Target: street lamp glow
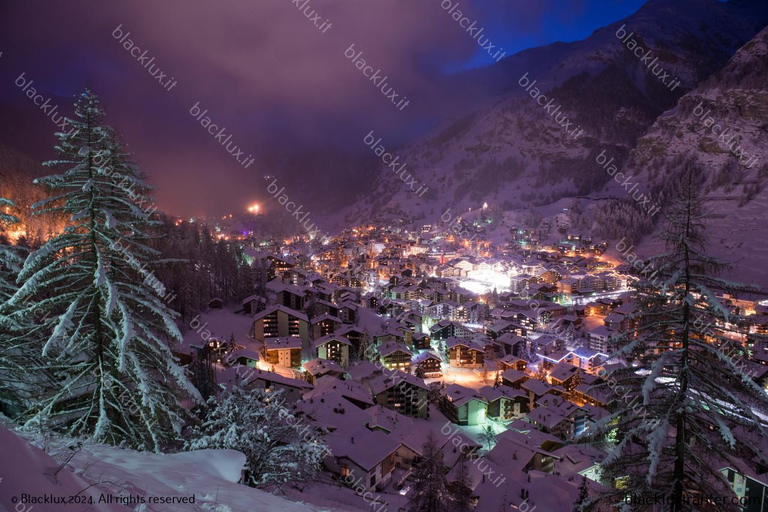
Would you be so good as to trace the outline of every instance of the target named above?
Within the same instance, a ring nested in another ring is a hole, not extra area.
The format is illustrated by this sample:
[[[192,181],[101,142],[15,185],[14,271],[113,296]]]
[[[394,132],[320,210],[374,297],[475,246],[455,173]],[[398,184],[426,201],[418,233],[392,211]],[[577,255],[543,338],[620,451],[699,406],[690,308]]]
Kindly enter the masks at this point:
[[[258,213],[259,209],[259,205],[258,204],[254,204],[248,207],[248,212],[251,213]]]

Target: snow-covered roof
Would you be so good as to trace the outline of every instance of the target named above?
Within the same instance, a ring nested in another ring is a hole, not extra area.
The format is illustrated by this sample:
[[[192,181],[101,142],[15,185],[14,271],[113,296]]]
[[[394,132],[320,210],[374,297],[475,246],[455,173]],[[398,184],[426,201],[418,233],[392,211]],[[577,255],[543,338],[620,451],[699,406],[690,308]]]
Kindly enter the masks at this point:
[[[314,325],[323,321],[329,320],[340,324],[344,322],[341,319],[335,316],[325,313],[323,314],[315,317],[313,317],[310,322],[313,326]]]
[[[527,390],[534,393],[537,396],[542,396],[551,390],[556,389],[563,390],[560,387],[552,386],[545,382],[540,380],[534,379],[530,379],[522,384],[522,387]]]
[[[456,384],[448,384],[444,390],[444,394],[455,407],[459,407],[473,400],[476,400],[485,403],[489,402],[482,395],[472,389]]]
[[[430,350],[426,350],[412,358],[412,364],[419,364],[429,359],[437,360],[438,361],[442,361],[441,357],[433,352],[429,351]]]
[[[530,421],[534,421],[538,424],[548,429],[551,429],[563,422],[569,420],[546,407],[538,407],[529,413],[527,417]]]
[[[392,341],[381,344],[378,348],[378,351],[381,356],[384,357],[388,356],[396,352],[402,352],[411,356],[412,354],[411,350],[405,345],[401,343]]]
[[[347,458],[368,472],[382,462],[399,448],[400,444],[397,440],[380,431],[371,431],[364,427],[353,429],[340,429],[326,436],[325,441],[331,452],[336,457],[343,457]]]
[[[551,378],[555,379],[562,382],[576,375],[580,375],[580,371],[579,367],[563,362],[561,362],[552,369],[550,373]]]
[[[371,398],[369,390],[359,382],[352,380],[342,380],[330,375],[323,375],[315,380],[315,388],[304,394],[304,399],[317,398],[329,392],[336,392],[346,399],[371,406],[375,404]]]
[[[308,321],[307,316],[303,313],[300,312],[281,305],[274,305],[257,314],[253,316],[253,321],[259,320],[277,311],[285,313],[301,320]]]
[[[344,369],[334,361],[317,358],[303,364],[303,366],[308,373],[313,376],[323,375],[332,372],[336,372],[340,374],[344,374]]]
[[[382,372],[384,368],[368,361],[361,361],[347,369],[347,372],[353,380],[361,382],[365,379]]]
[[[485,386],[477,390],[489,403],[502,398],[514,399],[515,398],[528,398],[527,394],[518,389],[511,388],[507,386],[499,386],[497,387]]]
[[[389,371],[371,380],[368,384],[374,395],[377,395],[395,386],[403,385],[405,383],[425,390],[429,390],[423,380],[415,376],[399,371],[388,372]]]
[[[291,337],[269,337],[264,339],[265,350],[293,349],[300,349],[302,346],[302,342],[301,338]]]
[[[217,380],[219,384],[227,386],[238,384],[248,387],[257,381],[262,381],[269,382],[301,390],[311,389],[313,386],[307,382],[302,380],[286,377],[275,372],[264,371],[259,369],[237,365],[217,372]]]
[[[234,362],[241,358],[251,359],[252,360],[257,361],[260,359],[259,354],[257,351],[249,349],[237,349],[230,354],[226,356],[226,360]]]
[[[326,344],[332,341],[336,341],[343,344],[349,345],[351,346],[349,339],[336,333],[332,333],[315,340],[313,343],[316,348]]]

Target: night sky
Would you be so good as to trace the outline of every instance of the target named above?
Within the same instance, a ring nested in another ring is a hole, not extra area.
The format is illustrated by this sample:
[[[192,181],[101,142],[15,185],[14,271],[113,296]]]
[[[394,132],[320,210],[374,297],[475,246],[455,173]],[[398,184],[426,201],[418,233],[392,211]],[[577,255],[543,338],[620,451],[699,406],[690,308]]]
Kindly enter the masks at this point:
[[[419,136],[439,123],[474,106],[494,88],[494,84],[466,83],[471,70],[495,64],[495,60],[447,13],[457,0],[445,0],[445,11],[440,0],[332,0],[142,1],[105,5],[82,1],[53,2],[3,2],[0,12],[0,141],[41,161],[52,156],[54,125],[14,83],[22,72],[50,102],[68,113],[75,94],[88,85],[102,98],[111,125],[116,126],[157,189],[158,206],[174,214],[192,216],[240,211],[265,196],[263,175],[280,174],[283,163],[311,154],[304,162],[326,158],[323,179],[352,186],[332,164],[343,157],[367,154],[361,138],[372,129],[397,145]],[[596,29],[636,12],[645,0],[458,0],[463,16],[475,21],[496,48],[510,54],[532,47],[586,38]],[[409,106],[399,110],[369,82],[344,54],[351,44],[375,69],[379,67]],[[236,161],[189,112],[197,102],[255,163],[247,167]],[[125,47],[127,40],[153,61],[157,79]],[[317,174],[319,170],[300,164],[300,173]],[[318,14],[314,23],[301,9]],[[129,33],[123,44],[117,39]]]

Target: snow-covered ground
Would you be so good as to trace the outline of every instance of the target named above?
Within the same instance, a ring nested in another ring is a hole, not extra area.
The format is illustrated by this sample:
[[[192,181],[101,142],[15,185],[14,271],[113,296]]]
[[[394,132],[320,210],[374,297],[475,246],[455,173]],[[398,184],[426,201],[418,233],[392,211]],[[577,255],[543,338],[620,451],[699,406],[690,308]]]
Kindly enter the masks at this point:
[[[50,444],[49,451],[59,460],[74,454],[65,467],[57,471],[61,465],[41,449],[31,445],[16,433],[0,425],[0,512],[168,512],[199,511],[212,512],[291,512],[329,510],[290,501],[268,493],[236,483],[245,462],[245,455],[233,450],[205,450],[168,455],[125,450],[105,445],[89,444],[74,453],[66,447],[70,444],[58,439]],[[47,495],[61,499],[75,496],[79,504],[19,503],[22,493],[41,497]],[[125,507],[120,504],[119,498],[134,497],[134,502]],[[149,503],[163,499],[169,502],[176,498],[177,503]],[[178,503],[181,499],[188,502],[194,499],[194,503]]]

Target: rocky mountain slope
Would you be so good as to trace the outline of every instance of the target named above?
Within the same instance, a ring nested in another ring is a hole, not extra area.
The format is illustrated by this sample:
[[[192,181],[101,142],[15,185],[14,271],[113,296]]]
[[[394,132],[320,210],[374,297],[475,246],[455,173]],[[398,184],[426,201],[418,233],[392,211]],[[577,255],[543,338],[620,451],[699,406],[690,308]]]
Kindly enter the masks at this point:
[[[522,52],[486,69],[473,72],[476,80],[494,80],[505,90],[494,105],[443,126],[422,140],[395,151],[407,165],[404,178],[382,163],[371,193],[365,194],[343,212],[343,224],[370,218],[401,219],[405,222],[435,220],[449,208],[459,212],[486,202],[505,210],[552,203],[563,197],[585,196],[602,190],[611,178],[595,160],[602,151],[623,165],[637,143],[662,113],[674,107],[680,98],[725,64],[731,56],[768,23],[768,3],[751,0],[739,0],[723,3],[712,0],[651,0],[633,16],[594,32],[592,36],[580,42],[555,44]],[[409,174],[430,189],[418,196],[406,183]],[[650,49],[653,58],[641,61]]]
[[[649,185],[659,197],[669,196],[683,162],[690,161],[701,171],[701,186],[706,199],[706,206],[711,213],[708,225],[712,253],[734,264],[734,278],[760,284],[768,289],[768,245],[760,235],[765,233],[765,213],[768,208],[768,191],[765,186],[768,175],[768,28],[765,28],[737,52],[724,67],[681,98],[676,107],[664,113],[638,142],[623,170]],[[648,236],[639,249],[649,252],[657,248],[653,239]]]

